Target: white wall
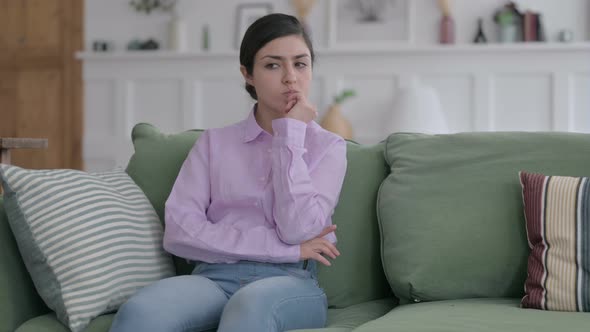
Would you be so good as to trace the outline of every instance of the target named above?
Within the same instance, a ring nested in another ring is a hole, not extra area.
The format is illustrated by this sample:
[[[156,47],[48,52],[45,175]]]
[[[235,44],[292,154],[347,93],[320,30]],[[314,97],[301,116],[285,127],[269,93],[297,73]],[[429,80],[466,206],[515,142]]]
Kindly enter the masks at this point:
[[[314,71],[314,82],[310,100],[317,105],[321,118],[333,96],[344,88],[354,88],[358,95],[342,105],[342,113],[353,125],[354,139],[362,143],[375,143],[385,138],[394,130],[412,130],[401,128],[395,121],[395,99],[401,84],[416,79],[433,87],[439,94],[443,114],[451,131],[569,131],[590,133],[590,60],[590,43],[569,45],[485,46],[459,47],[455,48],[435,47],[384,50],[377,52],[372,50],[320,51],[321,62]],[[162,53],[146,54],[128,52],[114,55],[86,53],[80,56],[84,59],[85,103],[84,158],[87,169],[97,170],[126,165],[132,152],[130,137],[131,129],[137,122],[150,122],[168,134],[194,128],[208,128],[229,125],[245,118],[252,102],[243,89],[234,53],[191,54]]]
[[[87,48],[95,38],[113,41],[117,50],[123,50],[128,41],[134,38],[155,37],[167,46],[167,23],[170,18],[169,14],[155,12],[148,15],[136,13],[129,5],[129,0],[85,0],[85,37]],[[235,25],[235,10],[239,3],[264,2],[264,0],[179,0],[178,10],[187,22],[189,30],[189,50],[196,51],[200,49],[201,41],[201,29],[204,24],[209,24],[211,37],[211,51],[227,51],[233,48]],[[552,42],[560,29],[569,29],[573,31],[577,41],[590,40],[590,0],[518,0],[521,9],[530,9],[542,12],[547,34]],[[477,17],[484,17],[486,24],[485,29],[489,39],[493,41],[495,37],[494,23],[490,20],[494,11],[505,3],[505,0],[451,0],[456,26],[457,43],[470,43],[475,34]],[[415,43],[420,45],[436,43],[437,35],[437,25],[440,15],[435,0],[410,0],[413,5],[414,17],[412,21],[413,38]],[[326,46],[328,19],[328,0],[318,0],[309,17],[317,49]],[[275,12],[294,13],[289,0],[265,1],[273,4]]]
[[[399,87],[415,78],[433,87],[439,95],[443,112],[451,131],[501,131],[505,130],[590,132],[590,50],[588,22],[590,15],[590,0],[520,0],[521,9],[543,10],[548,37],[552,37],[563,28],[573,30],[578,39],[587,42],[565,45],[557,43],[442,47],[436,45],[436,26],[439,15],[435,0],[412,0],[414,17],[412,27],[415,47],[382,49],[354,47],[343,49],[326,49],[328,20],[328,0],[319,0],[310,20],[318,56],[310,99],[318,108],[321,117],[335,94],[345,88],[354,88],[358,95],[343,105],[343,113],[353,124],[355,139],[362,143],[373,143],[383,139],[392,132],[395,98]],[[83,53],[78,56],[84,61],[85,102],[84,159],[88,170],[102,170],[126,164],[132,152],[130,130],[138,122],[151,122],[165,132],[171,133],[191,128],[208,128],[226,125],[240,120],[248,113],[251,100],[245,92],[238,68],[237,52],[233,49],[236,5],[246,1],[230,0],[180,0],[180,10],[186,17],[191,31],[190,52],[183,54],[168,52],[149,52]],[[129,39],[154,37],[164,41],[169,15],[158,13],[147,16],[136,13],[129,7],[128,0],[86,0],[86,45],[95,39],[112,40],[121,52]],[[453,0],[453,10],[457,25],[457,40],[462,43],[469,43],[473,36],[477,16],[488,17],[488,37],[492,39],[491,12],[503,4],[504,0]],[[207,53],[199,52],[201,26],[209,23],[212,36],[211,50]],[[276,11],[291,13],[290,0],[272,1]]]

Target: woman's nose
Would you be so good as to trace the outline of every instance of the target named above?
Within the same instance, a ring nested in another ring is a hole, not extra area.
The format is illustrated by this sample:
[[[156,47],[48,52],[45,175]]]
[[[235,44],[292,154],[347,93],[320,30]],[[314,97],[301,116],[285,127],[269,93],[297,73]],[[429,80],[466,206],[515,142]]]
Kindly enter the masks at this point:
[[[283,83],[286,84],[292,84],[296,83],[296,76],[293,69],[287,68],[284,73],[283,79]]]

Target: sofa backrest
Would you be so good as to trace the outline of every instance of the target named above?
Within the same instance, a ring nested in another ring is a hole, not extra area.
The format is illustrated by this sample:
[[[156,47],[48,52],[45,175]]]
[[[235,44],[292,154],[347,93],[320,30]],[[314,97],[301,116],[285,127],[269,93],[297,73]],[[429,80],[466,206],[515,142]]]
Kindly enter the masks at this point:
[[[22,259],[14,237],[10,227],[3,203],[3,199],[0,196],[0,331],[14,331],[24,322],[32,318],[45,313],[49,311],[37,293],[27,270]]]
[[[379,254],[380,239],[376,213],[376,203],[378,188],[387,175],[388,168],[384,158],[384,143],[365,147],[349,141],[348,146],[348,168],[339,202],[333,217],[333,222],[339,226],[337,231],[338,247],[342,255],[329,268],[319,267],[319,277],[321,286],[325,289],[331,307],[339,308],[371,300],[379,299],[390,295],[390,289],[384,275]],[[148,124],[137,124],[132,135],[135,151],[127,167],[127,172],[144,191],[163,221],[164,215],[164,205],[173,185],[180,168],[190,149],[202,131],[189,131],[172,135],[161,134],[158,129]],[[175,258],[178,274],[190,273],[192,266],[182,259]]]
[[[319,280],[327,295],[330,307],[337,308],[342,308],[355,304],[383,298],[391,295],[391,291],[384,274],[381,262],[380,249],[380,235],[376,212],[376,208],[378,189],[388,173],[388,168],[384,158],[384,144],[364,145],[348,142],[347,149],[347,170],[339,199],[332,218],[333,223],[338,225],[336,233],[338,240],[337,246],[342,255],[332,261],[330,268],[319,263],[318,276]]]
[[[446,135],[394,134],[386,140],[386,157],[391,173],[381,186],[378,202],[378,213],[382,234],[382,253],[385,272],[394,292],[403,303],[436,300],[484,297],[522,297],[529,251],[527,243],[521,189],[518,172],[523,170],[551,175],[590,176],[590,135],[569,133],[518,133],[496,132],[492,133],[467,133]]]
[[[132,140],[134,147],[134,153],[130,159],[126,171],[135,182],[144,192],[156,211],[164,226],[164,217],[165,203],[170,193],[182,165],[191,148],[203,131],[199,130],[192,130],[170,135],[164,134],[151,124],[141,123],[135,126],[132,131]],[[177,274],[190,274],[195,265],[184,259],[173,256]]]

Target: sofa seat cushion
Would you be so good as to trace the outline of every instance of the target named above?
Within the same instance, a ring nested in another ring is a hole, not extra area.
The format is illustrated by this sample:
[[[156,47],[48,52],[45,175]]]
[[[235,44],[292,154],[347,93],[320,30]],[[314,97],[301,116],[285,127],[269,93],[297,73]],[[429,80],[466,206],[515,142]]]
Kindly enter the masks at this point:
[[[325,328],[321,329],[311,329],[293,330],[291,331],[304,332],[348,332],[365,323],[378,318],[391,311],[397,305],[397,300],[393,298],[387,298],[363,303],[340,309],[328,309],[328,320]]]
[[[367,322],[382,316],[395,307],[397,301],[391,298],[372,301],[351,306],[347,308],[339,309],[329,309],[328,314],[328,322],[326,328],[322,329],[300,330],[296,330],[299,332],[309,332],[313,331],[324,332],[347,332]],[[15,332],[70,332],[67,328],[57,320],[55,314],[48,314],[31,319],[18,328]],[[83,332],[106,332],[109,330],[114,314],[109,314],[100,316],[93,320],[90,324]]]
[[[31,319],[20,326],[15,332],[71,332],[68,328],[61,323],[60,323],[55,314],[51,313]],[[82,332],[107,332],[111,325],[114,315],[115,314],[106,314],[98,317],[91,321],[89,325]]]
[[[509,332],[533,331],[538,332],[566,331],[570,332],[587,331],[590,325],[590,317],[587,313],[567,312],[551,312],[533,309],[524,309],[519,307],[520,299],[464,299],[421,303],[404,305],[397,307],[382,317],[361,326],[354,332],[443,332],[471,332],[475,331],[482,332],[502,331]]]

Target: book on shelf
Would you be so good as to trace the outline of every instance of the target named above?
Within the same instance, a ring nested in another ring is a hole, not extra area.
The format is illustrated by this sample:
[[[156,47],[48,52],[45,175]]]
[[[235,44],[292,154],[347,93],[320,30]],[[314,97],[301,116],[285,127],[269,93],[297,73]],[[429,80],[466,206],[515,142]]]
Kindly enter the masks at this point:
[[[531,42],[546,41],[546,37],[544,27],[542,20],[542,14],[531,11],[526,11],[523,16],[523,42]]]

